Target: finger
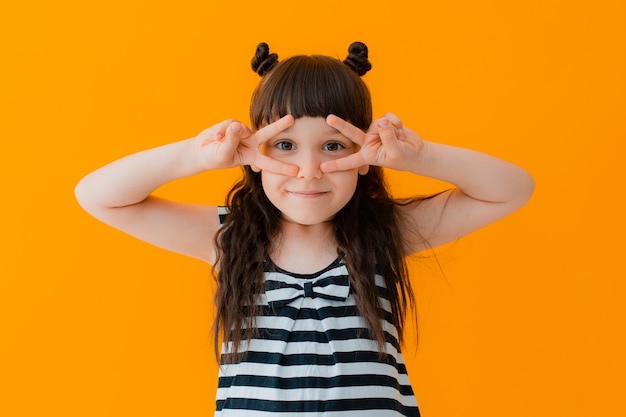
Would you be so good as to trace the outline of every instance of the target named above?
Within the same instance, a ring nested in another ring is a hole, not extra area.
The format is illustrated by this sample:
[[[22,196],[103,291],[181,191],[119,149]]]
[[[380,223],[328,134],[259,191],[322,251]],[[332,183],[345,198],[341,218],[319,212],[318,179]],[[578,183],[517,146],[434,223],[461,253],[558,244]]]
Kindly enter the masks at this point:
[[[406,136],[405,131],[405,129],[402,122],[398,116],[393,113],[387,112],[384,117],[388,119],[394,126],[397,130],[396,132],[397,138],[398,140],[403,141],[404,141]]]
[[[240,136],[242,139],[246,139],[250,137],[253,133],[251,129],[246,125],[242,123],[241,125],[242,129]]]
[[[197,135],[197,137],[201,142],[203,144],[215,140],[220,141],[224,136],[227,128],[235,119],[227,119],[204,130]]]
[[[326,117],[326,123],[340,132],[344,136],[349,139],[357,145],[362,146],[365,141],[366,136],[364,132],[343,119],[337,116],[331,114]]]
[[[402,122],[398,116],[393,113],[389,112],[382,117],[388,119],[395,127],[399,129],[403,129],[403,125]]]
[[[232,121],[224,130],[223,137],[220,141],[221,142],[220,146],[222,150],[226,154],[233,154],[239,146],[241,140],[242,124],[236,121]]]
[[[292,115],[287,115],[274,122],[260,129],[254,134],[257,139],[257,143],[261,144],[274,137],[294,124],[295,120]]]
[[[381,118],[378,123],[379,131],[379,136],[387,154],[391,157],[395,156],[399,147],[399,141],[396,128],[391,122],[391,121],[385,118]]]
[[[228,129],[229,124],[224,123],[220,125],[222,126],[218,126],[214,133],[212,135],[215,140],[219,141],[223,139],[226,133],[227,127]]]
[[[326,161],[320,164],[320,168],[322,172],[326,173],[338,171],[345,171],[354,169],[363,166],[367,165],[367,163],[364,159],[363,155],[359,152],[346,156],[347,157],[339,158],[334,160]]]
[[[241,123],[237,121],[233,121],[225,130],[225,136],[224,141],[229,141],[233,142],[237,144],[240,142],[243,130],[243,127]]]
[[[256,159],[252,167],[255,171],[262,170],[283,175],[290,176],[296,176],[299,170],[298,166],[287,164],[261,154],[259,154]]]

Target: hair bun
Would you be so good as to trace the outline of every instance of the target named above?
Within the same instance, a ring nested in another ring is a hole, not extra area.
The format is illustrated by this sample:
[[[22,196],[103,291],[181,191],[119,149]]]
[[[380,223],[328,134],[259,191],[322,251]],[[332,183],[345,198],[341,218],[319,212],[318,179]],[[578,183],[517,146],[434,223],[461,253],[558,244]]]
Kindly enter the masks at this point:
[[[342,62],[355,71],[359,76],[362,76],[371,70],[372,66],[368,59],[368,48],[364,43],[360,42],[354,42],[349,46],[348,51],[348,57]]]
[[[258,44],[256,50],[255,56],[252,58],[251,63],[252,70],[262,77],[267,73],[275,66],[278,61],[278,55],[275,53],[270,54],[268,44],[263,42]]]

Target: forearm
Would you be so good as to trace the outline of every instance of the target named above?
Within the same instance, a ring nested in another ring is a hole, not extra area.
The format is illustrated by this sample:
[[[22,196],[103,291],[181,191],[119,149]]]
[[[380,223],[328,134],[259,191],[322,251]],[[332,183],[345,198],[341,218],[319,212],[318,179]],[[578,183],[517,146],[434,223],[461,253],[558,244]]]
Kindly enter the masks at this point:
[[[518,202],[522,203],[528,200],[534,188],[534,181],[527,171],[511,163],[477,151],[430,142],[424,141],[424,145],[413,168],[411,171],[416,174],[433,178],[453,184],[468,196],[478,200],[497,203]]]
[[[91,173],[82,179],[77,186],[75,192],[80,204],[85,208],[92,207],[112,208],[128,206],[142,201],[161,185],[176,179],[192,175],[206,170],[195,155],[192,138],[133,154],[113,162]]]

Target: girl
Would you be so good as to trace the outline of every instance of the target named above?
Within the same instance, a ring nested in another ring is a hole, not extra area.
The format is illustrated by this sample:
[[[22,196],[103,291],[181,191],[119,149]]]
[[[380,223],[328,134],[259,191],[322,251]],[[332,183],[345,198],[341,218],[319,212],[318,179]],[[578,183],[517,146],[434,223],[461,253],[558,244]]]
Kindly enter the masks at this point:
[[[78,200],[87,211],[104,222],[155,245],[203,260],[214,266],[217,276],[215,345],[222,341],[216,416],[263,416],[278,412],[283,416],[343,416],[358,412],[360,416],[420,416],[400,350],[406,311],[414,301],[405,261],[408,255],[452,241],[515,211],[530,198],[534,184],[528,173],[519,167],[479,152],[424,141],[391,113],[373,121],[370,94],[360,77],[371,68],[365,44],[352,43],[346,61],[323,56],[296,56],[280,62],[264,43],[259,45],[251,67],[263,77],[251,100],[251,128],[235,120],[222,121],[194,138],[127,156],[86,176],[75,189]],[[230,190],[225,208],[183,204],[151,196],[151,192],[164,183],[207,170],[229,168],[242,165],[244,178]],[[400,170],[445,181],[456,187],[429,197],[396,202],[386,190],[382,168]]]

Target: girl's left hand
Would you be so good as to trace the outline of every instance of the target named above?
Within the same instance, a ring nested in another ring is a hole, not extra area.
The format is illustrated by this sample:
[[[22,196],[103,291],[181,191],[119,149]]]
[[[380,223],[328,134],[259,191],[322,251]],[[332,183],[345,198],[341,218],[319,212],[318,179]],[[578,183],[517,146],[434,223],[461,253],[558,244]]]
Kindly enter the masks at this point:
[[[326,120],[327,124],[336,129],[342,134],[360,147],[359,151],[349,156],[342,158],[321,163],[320,169],[324,172],[342,171],[370,165],[384,167],[402,171],[410,171],[417,163],[417,159],[423,147],[423,140],[413,131],[403,126],[399,118],[391,112],[374,121],[366,133],[344,120],[334,115],[329,115]]]

